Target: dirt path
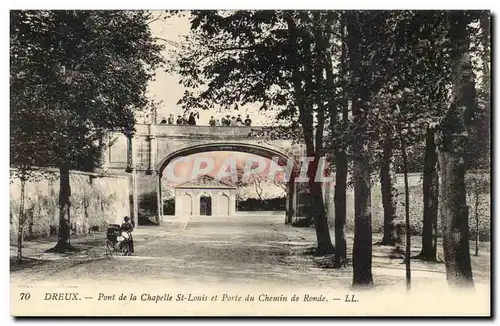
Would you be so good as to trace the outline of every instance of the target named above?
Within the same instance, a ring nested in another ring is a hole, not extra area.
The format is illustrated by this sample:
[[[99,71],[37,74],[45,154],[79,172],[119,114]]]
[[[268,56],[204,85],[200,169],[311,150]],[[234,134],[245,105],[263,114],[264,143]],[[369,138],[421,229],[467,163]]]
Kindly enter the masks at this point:
[[[218,218],[199,218],[190,220],[185,230],[178,230],[176,224],[165,223],[159,227],[151,226],[138,228],[134,233],[136,253],[133,257],[104,258],[104,233],[74,239],[73,243],[84,250],[80,253],[64,257],[42,253],[54,244],[53,239],[26,243],[25,254],[34,259],[31,268],[19,268],[11,265],[11,282],[20,283],[54,280],[63,283],[79,279],[97,283],[101,280],[119,279],[125,282],[137,282],[141,280],[187,282],[218,284],[258,284],[263,282],[281,285],[299,284],[310,287],[349,288],[352,277],[352,266],[340,270],[321,268],[326,259],[309,256],[306,252],[315,245],[315,234],[313,229],[294,228],[283,223],[283,218],[278,216],[243,216],[224,219]],[[401,259],[388,259],[389,247],[374,246],[373,261],[374,281],[377,287],[404,287],[405,273]],[[427,264],[412,260],[413,283],[445,283],[444,264]],[[480,257],[472,257],[475,282],[489,283],[489,244],[483,243]],[[419,253],[420,238],[414,238],[412,251],[415,255]],[[15,254],[16,247],[11,247],[11,253]],[[352,234],[347,242],[352,245]],[[374,243],[380,237],[374,234]]]

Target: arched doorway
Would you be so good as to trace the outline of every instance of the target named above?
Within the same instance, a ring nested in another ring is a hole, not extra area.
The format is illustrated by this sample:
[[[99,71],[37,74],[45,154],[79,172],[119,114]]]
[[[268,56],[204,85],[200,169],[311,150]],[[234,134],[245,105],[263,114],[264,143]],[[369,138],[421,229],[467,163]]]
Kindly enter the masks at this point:
[[[200,215],[205,216],[211,216],[212,214],[212,199],[210,195],[204,194],[200,196]]]

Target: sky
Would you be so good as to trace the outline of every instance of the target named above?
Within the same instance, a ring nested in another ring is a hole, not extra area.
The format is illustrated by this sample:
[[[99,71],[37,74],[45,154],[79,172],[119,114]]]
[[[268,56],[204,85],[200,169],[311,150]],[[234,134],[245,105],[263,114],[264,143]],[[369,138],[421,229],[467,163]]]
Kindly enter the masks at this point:
[[[165,72],[165,68],[161,68],[157,70],[155,80],[151,82],[148,88],[148,93],[150,97],[156,101],[161,101],[157,117],[159,122],[163,117],[167,118],[170,113],[175,116],[183,114],[183,109],[177,103],[181,98],[185,90],[184,86],[179,83],[180,79],[178,75]],[[160,11],[154,11],[155,18],[159,16],[161,18],[151,23],[151,27],[153,36],[177,43],[182,41],[182,37],[188,35],[190,28],[189,17],[171,17],[167,19],[162,19],[166,15]],[[201,125],[207,125],[212,115],[216,120],[228,114],[236,116],[238,114],[245,118],[248,113],[252,121],[252,125],[260,126],[265,125],[273,125],[274,117],[274,113],[260,111],[258,106],[247,105],[237,111],[233,110],[229,111],[224,109],[220,111],[214,110],[199,111],[200,117],[196,124]],[[166,45],[166,49],[162,53],[165,57],[169,56],[169,49],[171,50],[173,45]]]

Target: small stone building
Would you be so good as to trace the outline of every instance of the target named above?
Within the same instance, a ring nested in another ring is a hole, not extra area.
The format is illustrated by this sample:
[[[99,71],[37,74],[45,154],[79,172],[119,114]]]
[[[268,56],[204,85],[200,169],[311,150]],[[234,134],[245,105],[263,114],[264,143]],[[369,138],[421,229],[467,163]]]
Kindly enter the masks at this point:
[[[223,181],[219,181],[207,175],[203,175],[193,180],[175,186],[175,216],[199,216],[203,215],[220,216],[234,216],[236,208],[236,187]]]

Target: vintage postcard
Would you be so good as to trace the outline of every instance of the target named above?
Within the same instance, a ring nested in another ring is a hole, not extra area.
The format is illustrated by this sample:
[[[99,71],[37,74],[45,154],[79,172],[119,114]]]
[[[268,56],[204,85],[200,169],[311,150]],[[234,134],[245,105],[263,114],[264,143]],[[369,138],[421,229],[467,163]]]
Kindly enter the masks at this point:
[[[491,317],[491,129],[491,92],[490,11],[346,10],[187,10],[10,10],[10,299],[12,316],[448,316]]]

